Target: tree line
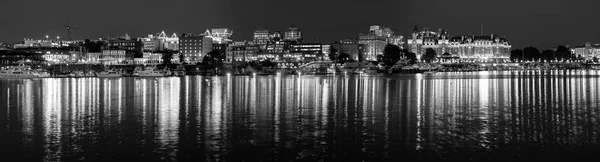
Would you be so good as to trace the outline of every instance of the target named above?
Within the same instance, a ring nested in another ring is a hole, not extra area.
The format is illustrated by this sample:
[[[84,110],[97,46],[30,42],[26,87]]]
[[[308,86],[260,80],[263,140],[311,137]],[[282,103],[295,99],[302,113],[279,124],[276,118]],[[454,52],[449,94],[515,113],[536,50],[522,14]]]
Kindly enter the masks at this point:
[[[511,50],[510,57],[511,61],[547,61],[556,60],[560,61],[573,60],[582,59],[582,56],[576,56],[576,55],[572,53],[570,49],[564,46],[558,46],[555,50],[551,49],[546,49],[541,52],[537,48],[533,47],[527,47],[523,49],[517,49]]]

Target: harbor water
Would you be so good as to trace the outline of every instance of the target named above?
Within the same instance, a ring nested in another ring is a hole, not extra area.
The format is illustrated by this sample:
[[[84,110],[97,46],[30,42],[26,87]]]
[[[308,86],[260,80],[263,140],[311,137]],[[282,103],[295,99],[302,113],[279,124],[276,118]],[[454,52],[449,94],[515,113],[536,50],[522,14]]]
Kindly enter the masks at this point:
[[[545,71],[467,72],[381,76],[340,75],[336,76],[199,76],[144,78],[52,78],[0,80],[0,155],[4,161],[260,161],[386,161],[413,160],[540,160],[580,159],[600,156],[600,71],[588,70],[554,70]]]

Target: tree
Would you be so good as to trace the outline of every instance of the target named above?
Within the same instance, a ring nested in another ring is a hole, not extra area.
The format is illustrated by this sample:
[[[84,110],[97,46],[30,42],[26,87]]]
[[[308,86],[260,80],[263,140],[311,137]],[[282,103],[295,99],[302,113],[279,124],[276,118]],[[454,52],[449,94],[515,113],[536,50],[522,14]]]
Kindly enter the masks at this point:
[[[212,50],[212,51],[206,54],[203,58],[203,63],[208,64],[212,66],[220,66],[222,63],[224,59],[224,55],[220,53],[216,50]]]
[[[337,59],[337,52],[338,52],[336,48],[332,47],[331,47],[329,52],[329,56],[328,56],[330,60],[335,62]]]
[[[540,59],[542,55],[541,54],[537,48],[533,47],[527,47],[523,49],[524,53],[525,60],[534,61],[536,61]]]
[[[179,60],[181,64],[184,64],[185,62],[185,58],[183,53],[179,53]]]
[[[342,54],[341,52],[337,58],[337,62],[342,63],[343,65],[343,63],[351,61],[350,56],[350,55],[344,52],[342,52]]]
[[[549,60],[553,60],[554,58],[554,51],[552,50],[546,49],[548,50],[544,50],[542,53],[541,59],[549,61]]]
[[[261,62],[260,63],[261,67],[267,67],[272,68],[276,66],[276,64],[269,59],[265,60]]]
[[[416,54],[405,49],[404,52],[403,52],[406,58],[409,62],[407,63],[412,64],[416,63],[417,59],[417,58]]]
[[[523,55],[523,50],[519,49],[513,49],[515,50],[511,50],[510,59],[514,62],[516,62],[518,60],[524,60]]]
[[[431,48],[427,48],[425,53],[422,57],[421,59],[425,61],[426,62],[430,62],[435,60],[437,53],[436,55],[436,51]]]
[[[170,50],[163,50],[165,51],[160,51],[158,52],[163,54],[162,55],[163,65],[167,65],[172,64],[172,58],[174,54],[174,51]]]
[[[568,60],[573,58],[573,56],[571,52],[567,47],[563,46],[558,46],[556,50],[556,55],[557,59],[562,60]]]
[[[388,66],[392,66],[401,59],[401,50],[398,46],[390,44],[387,44],[384,49],[384,52],[382,57],[380,57],[381,59],[380,61],[384,63],[384,64]]]

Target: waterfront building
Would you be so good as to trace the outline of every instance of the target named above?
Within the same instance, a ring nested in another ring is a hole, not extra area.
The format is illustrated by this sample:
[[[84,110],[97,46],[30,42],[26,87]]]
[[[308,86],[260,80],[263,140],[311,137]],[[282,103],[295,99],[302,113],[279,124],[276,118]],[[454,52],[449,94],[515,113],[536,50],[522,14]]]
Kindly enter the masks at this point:
[[[274,41],[282,41],[282,37],[280,32],[278,31],[276,31],[272,33],[269,35],[270,40],[273,42]]]
[[[330,53],[331,45],[329,44],[323,44],[321,48],[322,56],[323,58],[322,59],[328,58],[327,57]]]
[[[163,30],[162,32],[155,35],[153,34],[148,34],[148,36],[144,38],[140,38],[143,43],[143,51],[151,52],[152,51],[172,50],[175,51],[179,50],[179,39],[175,32],[173,35],[169,37],[167,35]]]
[[[275,60],[279,60],[282,55],[289,52],[289,45],[287,42],[279,41],[275,41],[267,45],[266,48],[264,51],[261,52],[260,50],[257,56],[257,60],[264,60],[268,59]]]
[[[48,63],[55,64],[59,64],[71,62],[73,57],[72,58],[72,54],[73,56],[75,51],[58,51],[55,50],[51,51],[46,51],[42,54],[42,58]]]
[[[100,62],[102,54],[101,52],[89,52],[84,55],[79,62],[83,63],[92,64],[99,64],[102,62]]]
[[[143,55],[143,57],[139,58],[134,58],[134,60],[135,64],[140,65],[158,65],[163,63],[162,54],[160,53],[148,52],[144,52]]]
[[[587,42],[583,45],[575,46],[571,48],[571,52],[577,57],[581,57],[587,60],[591,60],[595,57],[596,58],[600,58],[600,44],[593,44],[589,42]]]
[[[349,55],[351,60],[360,61],[364,61],[364,58],[362,58],[362,54],[364,53],[365,44],[359,44],[358,41],[350,39],[343,39],[345,40],[340,40],[331,45],[331,48],[333,48],[337,50],[337,54],[345,53]]]
[[[143,49],[143,44],[142,40],[135,39],[131,39],[130,38],[127,34],[126,36],[115,39],[109,39],[108,42],[108,49],[111,50],[125,50],[133,52],[137,54],[141,54]],[[126,39],[127,38],[128,38],[130,39]]]
[[[289,62],[307,62],[317,60],[317,57],[320,57],[323,53],[323,45],[319,43],[304,43],[302,44],[291,44],[290,47],[290,52],[288,53],[283,54],[283,60],[280,61]]]
[[[58,39],[37,39],[39,40],[29,39],[25,38],[23,42],[15,44],[14,47],[15,49],[26,48],[54,48],[71,47],[76,46],[83,43],[83,41],[77,40],[61,40],[57,38]]]
[[[256,45],[257,45],[262,49],[266,49],[266,45],[270,43],[272,38],[271,37],[271,33],[269,33],[269,30],[264,29],[260,28],[262,29],[258,29],[254,32],[253,41]]]
[[[104,65],[119,65],[128,64],[132,63],[133,59],[132,54],[128,54],[127,51],[128,50],[103,50],[102,53],[99,58],[99,62]]]
[[[207,29],[203,35],[206,37],[211,38],[213,42],[213,44],[229,44],[233,41],[229,38],[232,36],[233,32],[233,31],[227,28],[218,28],[209,30]]]
[[[364,46],[362,56],[365,58],[359,58],[369,61],[376,61],[378,55],[382,55],[386,44],[393,44],[398,46],[402,48],[403,46],[403,37],[394,35],[394,32],[388,27],[383,27],[376,25],[374,25],[369,27],[369,33],[365,34],[361,33],[359,36],[358,44]],[[358,57],[354,57],[358,59]]]
[[[227,62],[227,58],[228,52],[227,54],[228,50],[229,44],[213,44],[212,47],[212,51],[216,51],[218,54],[223,55],[225,56],[225,60],[222,60],[226,62]]]
[[[184,55],[184,61],[193,63],[200,62],[204,56],[206,54],[212,50],[213,41],[212,38],[201,35],[187,34],[183,34],[179,39],[179,53]]]
[[[387,44],[386,40],[381,37],[371,34],[360,34],[358,43],[364,46],[365,48],[363,52],[364,59],[369,61],[373,61],[377,60],[377,56],[379,55],[383,55],[383,51],[385,47]]]
[[[288,30],[284,32],[284,35],[283,40],[286,41],[290,41],[300,43],[302,42],[302,31],[298,29],[299,28],[295,25],[291,25],[288,29]]]
[[[164,42],[163,45],[164,49],[168,50],[177,51],[179,50],[179,38],[176,33],[174,33],[170,36],[172,37],[168,37],[164,38]]]
[[[0,50],[11,50],[12,48],[12,46],[8,44],[4,43],[0,43]]]
[[[231,51],[228,55],[227,60],[228,62],[239,61],[255,61],[257,58],[257,54],[259,50],[259,45],[256,44],[251,41],[239,41],[232,43],[230,47]]]
[[[18,49],[14,49],[16,50],[0,50],[0,65],[17,65],[21,63],[25,60],[43,60],[42,55],[29,51],[22,51]],[[37,61],[37,63],[41,63],[43,61]]]
[[[415,25],[411,38],[407,42],[408,49],[416,54],[419,60],[427,48],[434,49],[438,57],[443,55],[441,54],[448,53],[452,57],[457,57],[463,60],[482,61],[489,60],[499,62],[509,60],[511,46],[509,42],[506,38],[497,36],[496,34],[484,35],[464,35],[451,37],[447,30],[439,29],[437,31],[432,31],[427,28],[420,30]]]

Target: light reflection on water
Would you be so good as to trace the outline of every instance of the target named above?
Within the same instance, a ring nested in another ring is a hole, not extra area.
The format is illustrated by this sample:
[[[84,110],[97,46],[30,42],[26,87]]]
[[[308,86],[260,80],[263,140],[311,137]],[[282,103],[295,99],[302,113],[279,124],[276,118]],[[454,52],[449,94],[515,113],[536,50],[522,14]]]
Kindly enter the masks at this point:
[[[226,160],[266,161],[309,160],[352,160],[446,159],[491,158],[510,159],[538,157],[537,153],[545,153],[544,158],[556,158],[566,155],[583,157],[598,149],[599,139],[598,109],[600,108],[599,71],[526,71],[522,72],[488,72],[403,75],[386,77],[332,76],[248,76],[159,78],[124,78],[116,79],[94,78],[66,79],[0,80],[0,148],[4,157],[12,156],[18,159],[30,161],[54,161],[131,159],[144,160],[182,161],[197,160],[203,161]]]

